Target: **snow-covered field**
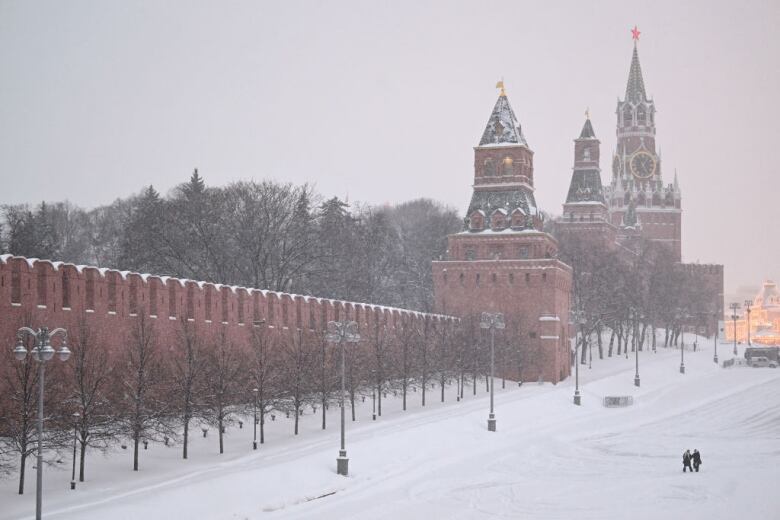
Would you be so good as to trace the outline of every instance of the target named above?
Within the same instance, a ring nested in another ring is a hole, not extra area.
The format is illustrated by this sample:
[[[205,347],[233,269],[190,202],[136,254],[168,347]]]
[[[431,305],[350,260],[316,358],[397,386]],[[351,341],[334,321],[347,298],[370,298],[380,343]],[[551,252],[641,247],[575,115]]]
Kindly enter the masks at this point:
[[[348,422],[347,443],[351,475],[346,478],[334,474],[338,445],[338,407],[331,407],[328,431],[319,430],[319,416],[305,415],[300,436],[293,438],[291,420],[277,417],[269,426],[266,444],[254,453],[251,449],[251,424],[228,430],[226,454],[219,456],[213,429],[206,438],[195,436],[189,461],[180,460],[180,447],[151,446],[141,453],[141,472],[131,472],[131,452],[118,449],[107,456],[93,454],[88,461],[88,480],[70,492],[70,460],[57,469],[45,468],[44,517],[60,519],[162,519],[349,518],[412,519],[416,518],[641,519],[780,519],[780,369],[720,368],[712,362],[711,341],[701,340],[699,353],[686,352],[686,375],[679,374],[679,350],[659,349],[657,354],[643,352],[640,359],[641,389],[633,386],[634,360],[621,357],[595,362],[593,370],[581,366],[582,407],[572,405],[574,378],[557,385],[496,385],[497,433],[486,431],[488,395],[482,382],[475,398],[468,387],[464,402],[455,402],[453,387],[445,404],[439,402],[438,389],[428,395],[430,405],[420,408],[419,393],[411,393],[411,409],[402,413],[399,399],[387,399],[384,416],[372,423],[370,399],[360,405],[357,423]],[[33,517],[35,504],[34,471],[29,471],[27,495],[15,495],[15,479],[0,481],[0,519]],[[681,455],[685,448],[699,448],[704,462],[700,473],[682,473]],[[604,395],[633,395],[633,407],[607,409],[600,404]],[[730,356],[730,346],[720,346],[721,361]]]

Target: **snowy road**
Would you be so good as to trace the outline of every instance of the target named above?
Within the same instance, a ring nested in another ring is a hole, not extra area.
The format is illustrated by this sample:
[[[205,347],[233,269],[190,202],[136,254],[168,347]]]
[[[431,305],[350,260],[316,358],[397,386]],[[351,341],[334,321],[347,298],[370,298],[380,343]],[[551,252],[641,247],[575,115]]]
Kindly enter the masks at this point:
[[[482,383],[475,398],[467,387],[466,401],[438,403],[438,390],[428,396],[433,402],[422,411],[418,393],[412,393],[413,409],[401,413],[397,400],[385,402],[387,414],[374,424],[370,420],[370,402],[362,403],[357,423],[348,423],[349,478],[334,474],[338,444],[337,407],[331,409],[329,430],[319,431],[317,417],[305,416],[302,435],[293,439],[286,419],[270,423],[269,440],[257,453],[245,450],[251,443],[251,429],[230,431],[226,456],[214,455],[214,439],[196,438],[190,461],[177,460],[179,450],[156,445],[143,454],[141,473],[128,472],[128,452],[91,457],[89,479],[75,492],[68,491],[69,471],[47,470],[46,517],[58,519],[222,519],[289,518],[300,519],[531,518],[535,519],[780,518],[780,496],[777,492],[780,456],[780,370],[716,367],[710,350],[686,354],[686,375],[679,374],[679,351],[659,350],[658,354],[641,354],[642,388],[633,387],[633,359],[613,358],[580,370],[583,407],[572,406],[573,381],[552,385],[509,385],[495,397],[499,432],[486,432],[488,398]],[[0,518],[28,518],[34,512],[34,480],[30,479],[27,496],[14,496],[14,480],[0,482]],[[682,474],[681,452],[698,447],[704,462],[699,474]],[[634,395],[634,406],[621,409],[603,409],[600,399],[606,395]]]

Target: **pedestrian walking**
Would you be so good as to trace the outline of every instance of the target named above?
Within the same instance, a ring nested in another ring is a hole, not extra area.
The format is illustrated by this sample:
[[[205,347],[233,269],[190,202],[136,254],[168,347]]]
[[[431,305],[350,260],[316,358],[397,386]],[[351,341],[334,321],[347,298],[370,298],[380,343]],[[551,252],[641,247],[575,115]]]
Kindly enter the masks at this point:
[[[692,461],[693,467],[696,472],[699,472],[699,468],[702,463],[700,452],[696,449],[694,449],[694,451],[692,455]]]
[[[692,456],[690,450],[686,450],[683,455],[683,472],[686,472],[686,470],[691,470],[693,473],[693,469],[691,465],[692,460]]]

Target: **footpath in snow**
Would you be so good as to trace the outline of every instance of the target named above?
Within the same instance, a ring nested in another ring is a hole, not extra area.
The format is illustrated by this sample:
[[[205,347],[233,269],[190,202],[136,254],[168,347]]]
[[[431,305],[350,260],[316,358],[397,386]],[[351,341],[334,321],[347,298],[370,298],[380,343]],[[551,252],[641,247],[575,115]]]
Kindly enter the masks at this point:
[[[89,455],[86,481],[70,492],[70,460],[45,472],[44,518],[89,520],[106,519],[361,519],[518,518],[541,519],[780,519],[780,494],[776,493],[780,452],[780,370],[736,367],[724,369],[712,362],[712,343],[701,339],[702,350],[685,353],[686,375],[679,374],[680,351],[668,349],[640,353],[641,388],[633,386],[634,357],[594,360],[592,370],[580,365],[581,407],[573,406],[574,377],[558,385],[527,383],[521,387],[509,382],[504,390],[496,380],[497,433],[486,430],[489,398],[481,381],[475,397],[467,386],[464,401],[455,402],[455,387],[447,389],[447,402],[439,403],[439,388],[428,393],[428,406],[420,408],[420,392],[410,393],[410,410],[400,411],[400,399],[387,396],[383,417],[371,422],[371,400],[360,403],[357,422],[347,421],[347,448],[350,459],[350,476],[346,478],[334,474],[339,438],[337,405],[330,408],[327,431],[320,430],[320,415],[305,414],[298,437],[292,435],[292,421],[281,416],[269,423],[265,444],[253,452],[251,421],[228,430],[225,454],[220,457],[213,429],[206,438],[194,435],[189,461],[181,460],[181,448],[152,445],[141,453],[141,472],[131,472],[131,450]],[[14,478],[0,481],[0,519],[33,518],[35,500],[34,471],[28,471],[27,494],[19,497]],[[700,473],[682,473],[682,451],[699,448],[704,462]],[[631,395],[635,404],[625,408],[604,408],[601,400],[608,395]],[[721,362],[730,356],[730,346],[719,347]]]

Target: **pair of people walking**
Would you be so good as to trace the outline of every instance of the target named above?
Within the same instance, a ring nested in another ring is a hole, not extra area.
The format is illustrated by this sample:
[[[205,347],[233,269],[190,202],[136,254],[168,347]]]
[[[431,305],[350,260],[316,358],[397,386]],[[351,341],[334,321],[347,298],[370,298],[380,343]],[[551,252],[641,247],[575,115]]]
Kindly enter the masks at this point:
[[[695,471],[698,472],[699,468],[702,463],[701,456],[698,450],[694,448],[693,454],[691,454],[690,450],[686,450],[683,455],[683,472],[689,470],[693,472],[695,468]]]

